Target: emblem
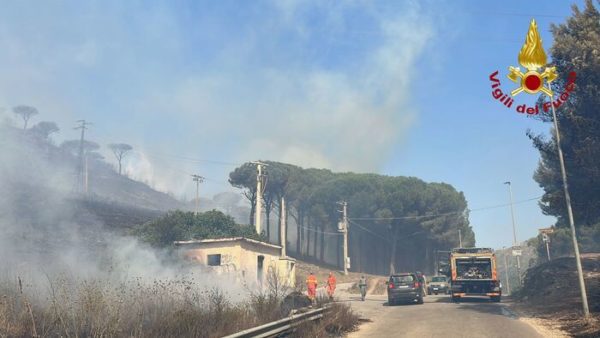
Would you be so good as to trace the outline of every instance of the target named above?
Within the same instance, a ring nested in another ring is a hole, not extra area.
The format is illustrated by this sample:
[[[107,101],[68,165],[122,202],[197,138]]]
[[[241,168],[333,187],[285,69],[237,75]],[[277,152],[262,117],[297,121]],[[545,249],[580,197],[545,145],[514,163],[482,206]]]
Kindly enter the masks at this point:
[[[535,94],[540,91],[552,98],[553,94],[551,89],[544,86],[544,80],[549,84],[557,78],[556,67],[545,67],[542,73],[537,72],[539,69],[547,64],[547,57],[542,45],[542,41],[540,37],[535,19],[532,19],[526,38],[526,40],[518,56],[519,64],[527,70],[524,74],[519,67],[509,66],[509,74],[506,76],[511,80],[521,86],[511,91],[511,96],[515,96],[524,91],[530,94]]]

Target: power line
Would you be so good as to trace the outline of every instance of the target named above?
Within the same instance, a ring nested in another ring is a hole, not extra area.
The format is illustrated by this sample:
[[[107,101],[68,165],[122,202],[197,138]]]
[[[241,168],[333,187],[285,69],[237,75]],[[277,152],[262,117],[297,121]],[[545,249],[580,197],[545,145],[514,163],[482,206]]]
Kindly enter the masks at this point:
[[[389,241],[389,239],[388,238],[374,232],[368,229],[363,227],[359,224],[354,222],[350,219],[347,220],[352,224],[356,226],[364,231],[365,231],[373,235],[381,238],[387,241]]]
[[[195,158],[173,154],[169,154],[163,153],[159,155],[156,153],[144,151],[145,152],[139,151],[137,152],[151,157],[160,158],[174,158],[190,162],[197,163],[214,164],[219,165],[234,166],[238,166],[244,164],[242,163],[228,162],[216,160],[212,160]],[[140,147],[143,149],[145,147]]]
[[[450,212],[438,214],[409,216],[391,217],[383,218],[385,217],[367,217],[351,218],[351,220],[360,221],[383,220],[392,220],[413,219],[417,219],[433,217],[440,217],[454,215],[459,214],[463,214],[465,211],[453,211],[455,212]],[[510,203],[501,204],[474,209],[467,209],[466,211],[471,212],[475,212],[493,209],[499,208],[506,207],[510,205]],[[528,199],[515,202],[514,204],[520,204],[540,199],[544,196],[539,196],[537,197]]]
[[[392,220],[413,219],[417,219],[433,217],[439,217],[464,213],[464,211],[455,211],[453,212],[444,213],[440,214],[424,215],[409,216],[391,217],[371,217],[353,218],[350,219],[354,220],[364,221],[377,220]]]
[[[303,229],[314,232],[329,235],[342,235],[342,233],[336,232],[328,232],[316,229],[317,228],[311,228],[299,225],[300,224],[296,224],[297,227]]]
[[[231,166],[238,166],[244,164],[242,163],[232,162],[217,160],[196,158],[177,154],[161,152],[157,151],[146,151],[147,147],[136,144],[130,144],[137,149],[133,152],[146,156],[160,159],[171,158],[177,159],[189,162],[220,165]],[[112,135],[101,131],[100,134],[103,134],[104,141],[107,142],[107,139],[117,139]]]

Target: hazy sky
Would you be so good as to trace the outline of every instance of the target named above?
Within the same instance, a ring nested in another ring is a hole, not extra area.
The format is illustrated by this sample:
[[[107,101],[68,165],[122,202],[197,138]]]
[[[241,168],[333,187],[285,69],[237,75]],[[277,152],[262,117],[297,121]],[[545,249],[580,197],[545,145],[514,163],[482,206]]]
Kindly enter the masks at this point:
[[[275,160],[316,167],[421,177],[424,181],[446,181],[465,193],[471,210],[507,203],[508,191],[503,181],[511,180],[516,202],[543,195],[531,177],[540,157],[524,133],[528,129],[546,133],[549,126],[504,108],[491,98],[489,74],[500,69],[503,89],[513,88],[504,74],[508,66],[515,65],[531,18],[536,18],[546,50],[551,46],[550,23],[560,23],[571,13],[569,1],[420,1],[270,1],[119,1],[1,2],[0,16],[0,108],[29,103],[41,111],[37,120],[56,120],[62,129],[56,140],[77,138],[73,121],[84,118],[94,124],[87,135],[98,143],[123,142],[132,144],[137,151],[125,167],[130,175],[181,197],[190,197],[194,190],[189,173],[198,173],[208,178],[201,190],[206,195],[229,189],[226,175],[238,163],[256,159]],[[479,245],[499,247],[512,243],[509,207],[472,211],[471,220]],[[542,215],[534,200],[515,205],[519,239],[535,236],[537,228],[550,226],[554,219]],[[521,97],[520,102],[532,102],[533,98]]]

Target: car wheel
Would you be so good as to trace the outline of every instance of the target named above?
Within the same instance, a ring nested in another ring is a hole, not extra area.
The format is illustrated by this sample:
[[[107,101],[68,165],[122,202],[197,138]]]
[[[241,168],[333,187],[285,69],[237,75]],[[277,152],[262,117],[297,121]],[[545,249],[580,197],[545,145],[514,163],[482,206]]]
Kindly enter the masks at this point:
[[[388,306],[393,306],[394,305],[394,301],[393,300],[388,298]]]
[[[417,304],[423,304],[424,303],[423,298],[424,297],[419,297],[417,300]]]

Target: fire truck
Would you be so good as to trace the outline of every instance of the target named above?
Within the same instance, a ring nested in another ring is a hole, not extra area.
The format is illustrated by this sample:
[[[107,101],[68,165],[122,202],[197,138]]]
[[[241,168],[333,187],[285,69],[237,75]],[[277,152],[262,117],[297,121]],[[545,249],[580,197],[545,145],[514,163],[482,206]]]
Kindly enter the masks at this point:
[[[449,265],[451,284],[451,296],[453,301],[457,301],[466,296],[489,296],[492,302],[500,302],[501,298],[501,287],[496,265],[496,256],[492,249],[488,248],[456,248],[451,251],[449,261]]]

